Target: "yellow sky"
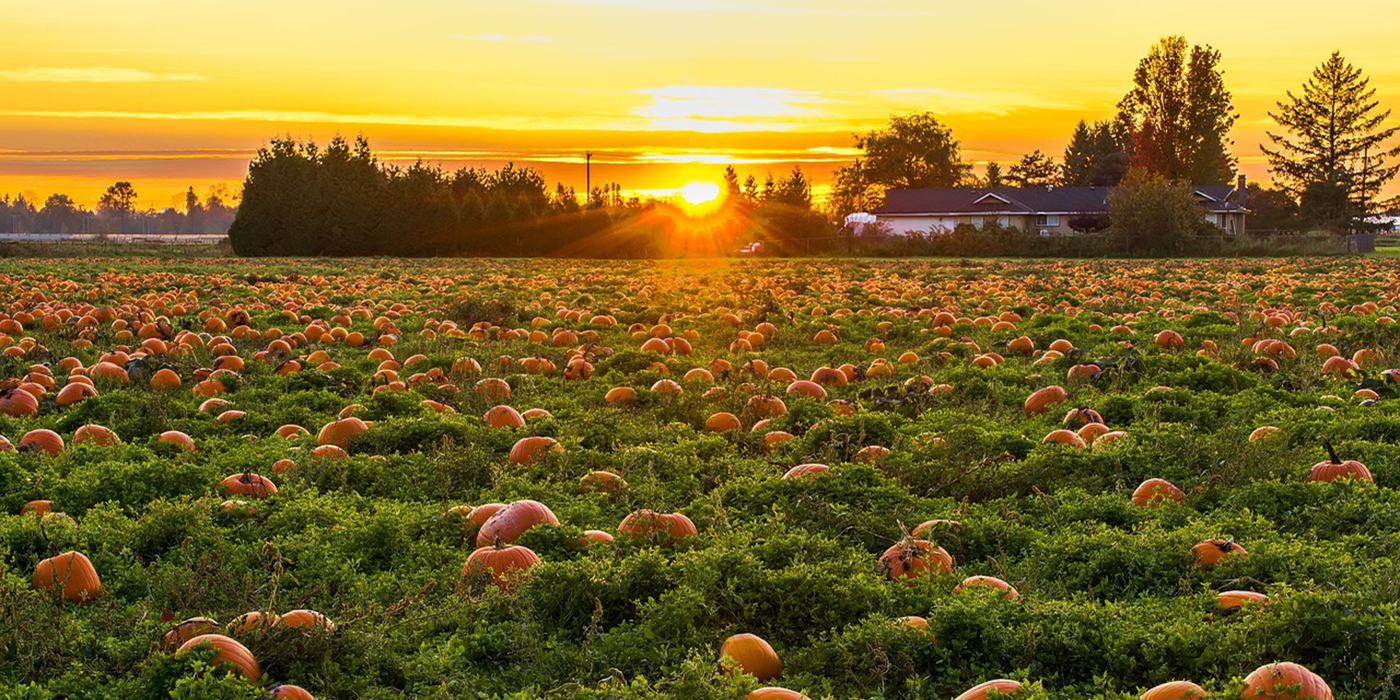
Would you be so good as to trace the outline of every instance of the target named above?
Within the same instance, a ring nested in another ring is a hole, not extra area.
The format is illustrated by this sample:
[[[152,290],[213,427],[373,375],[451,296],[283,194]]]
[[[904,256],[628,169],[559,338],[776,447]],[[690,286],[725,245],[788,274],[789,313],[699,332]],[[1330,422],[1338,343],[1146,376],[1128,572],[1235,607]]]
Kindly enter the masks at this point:
[[[1400,108],[1400,34],[1393,27],[1394,0],[1336,0],[1321,10],[1314,1],[997,0],[402,0],[398,2],[249,0],[233,5],[144,0],[28,3],[0,0],[0,192],[69,193],[89,205],[115,179],[133,180],[143,205],[163,206],[186,187],[240,182],[252,152],[274,134],[314,138],[364,133],[387,158],[494,167],[509,159],[583,189],[582,151],[594,151],[594,182],[615,181],[632,190],[672,189],[696,178],[717,179],[727,162],[744,174],[785,171],[798,162],[820,182],[850,154],[851,132],[879,126],[891,112],[935,111],[953,127],[968,159],[1010,161],[1037,147],[1059,156],[1076,120],[1106,118],[1127,88],[1135,64],[1159,36],[1177,34],[1218,47],[1240,117],[1233,148],[1251,178],[1268,177],[1258,150],[1272,105],[1336,48],[1370,75],[1384,105]]]

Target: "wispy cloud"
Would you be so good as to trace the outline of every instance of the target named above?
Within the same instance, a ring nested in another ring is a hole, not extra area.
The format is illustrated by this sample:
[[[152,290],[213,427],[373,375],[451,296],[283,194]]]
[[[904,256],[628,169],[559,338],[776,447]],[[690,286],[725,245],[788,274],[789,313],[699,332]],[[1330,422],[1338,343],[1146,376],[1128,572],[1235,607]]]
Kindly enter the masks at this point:
[[[474,35],[453,35],[452,38],[470,41],[494,43],[528,43],[532,44],[547,43],[553,40],[549,37],[537,34],[519,35],[508,35],[493,33]]]
[[[668,86],[637,91],[651,98],[649,102],[634,109],[632,114],[647,119],[653,129],[716,132],[762,130],[792,130],[822,119],[825,115],[820,106],[828,101],[816,92],[764,87],[690,86]]]
[[[52,68],[33,67],[29,68],[0,70],[0,81],[9,82],[107,83],[183,82],[209,80],[205,76],[186,73],[160,73],[128,68],[98,67],[74,68]]]
[[[964,91],[927,87],[911,87],[873,91],[852,97],[869,102],[872,97],[883,106],[890,103],[917,106],[942,114],[986,114],[1000,116],[1017,109],[1077,110],[1083,107],[1064,102],[1026,94],[1001,91]]]

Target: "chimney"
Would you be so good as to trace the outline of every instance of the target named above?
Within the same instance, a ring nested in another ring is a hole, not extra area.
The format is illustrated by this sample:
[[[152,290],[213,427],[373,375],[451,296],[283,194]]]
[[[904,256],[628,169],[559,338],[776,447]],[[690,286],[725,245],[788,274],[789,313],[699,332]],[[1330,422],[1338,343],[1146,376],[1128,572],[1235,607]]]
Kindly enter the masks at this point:
[[[1246,186],[1247,182],[1245,174],[1237,174],[1237,181],[1236,190],[1238,194],[1237,200],[1240,207],[1245,209],[1246,205]]]

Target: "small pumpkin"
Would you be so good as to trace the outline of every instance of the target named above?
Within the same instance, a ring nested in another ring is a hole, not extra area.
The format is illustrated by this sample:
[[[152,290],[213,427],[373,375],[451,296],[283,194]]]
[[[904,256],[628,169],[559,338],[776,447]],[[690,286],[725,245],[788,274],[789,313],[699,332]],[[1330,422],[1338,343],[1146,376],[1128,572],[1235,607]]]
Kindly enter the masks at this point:
[[[1193,546],[1192,551],[1197,563],[1198,567],[1203,569],[1216,564],[1226,556],[1235,555],[1247,555],[1247,551],[1232,539],[1214,539],[1203,541]]]
[[[889,547],[879,558],[879,564],[886,578],[893,581],[903,581],[908,585],[914,585],[918,578],[934,573],[950,573],[953,569],[953,559],[947,551],[928,541],[910,538],[906,538]]]
[[[1245,680],[1246,685],[1240,696],[1244,700],[1333,700],[1333,694],[1328,684],[1320,676],[1299,664],[1287,662],[1263,665],[1247,676]]]
[[[1194,683],[1186,681],[1171,681],[1154,687],[1142,693],[1139,700],[1211,700],[1211,696],[1202,688]]]
[[[529,548],[515,545],[497,544],[478,548],[470,555],[464,564],[461,575],[462,580],[469,584],[483,584],[488,580],[502,590],[507,590],[518,582],[522,574],[541,561],[539,556]]]
[[[1311,469],[1307,480],[1315,482],[1331,482],[1335,480],[1344,478],[1363,482],[1374,483],[1374,479],[1365,465],[1355,460],[1341,460],[1329,441],[1324,439],[1323,444],[1329,454],[1329,460],[1317,463]]]
[[[484,547],[498,542],[508,544],[515,542],[526,530],[539,525],[559,525],[559,521],[553,512],[545,505],[537,501],[527,499],[514,502],[496,512],[482,524],[477,534],[476,543],[479,547]]]
[[[1134,504],[1144,507],[1157,508],[1164,500],[1179,503],[1184,501],[1185,495],[1182,490],[1170,482],[1159,478],[1150,478],[1141,483],[1132,494],[1132,500]]]
[[[782,669],[781,661],[769,643],[754,634],[743,633],[731,636],[724,641],[720,650],[720,656],[730,658],[739,669],[762,681],[768,681],[780,676]]]

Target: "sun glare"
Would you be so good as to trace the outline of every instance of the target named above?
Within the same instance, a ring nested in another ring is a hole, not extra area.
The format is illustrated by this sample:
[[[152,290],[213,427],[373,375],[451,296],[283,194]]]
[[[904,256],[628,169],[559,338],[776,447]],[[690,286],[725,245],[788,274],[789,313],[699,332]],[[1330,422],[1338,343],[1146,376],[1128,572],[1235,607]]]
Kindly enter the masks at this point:
[[[716,183],[704,181],[693,181],[683,186],[679,193],[686,204],[692,207],[699,207],[713,202],[719,198],[721,188]]]

